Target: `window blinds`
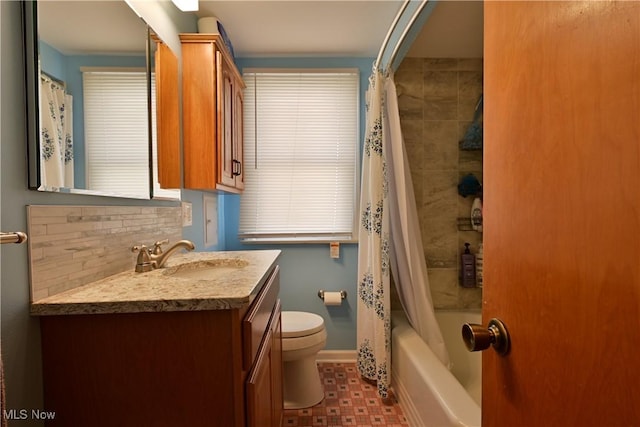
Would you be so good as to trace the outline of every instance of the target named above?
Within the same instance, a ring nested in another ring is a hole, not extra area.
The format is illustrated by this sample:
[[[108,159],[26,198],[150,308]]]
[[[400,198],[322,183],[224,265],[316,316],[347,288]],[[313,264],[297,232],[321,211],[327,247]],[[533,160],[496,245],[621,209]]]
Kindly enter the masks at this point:
[[[148,123],[146,73],[135,71],[83,71],[83,80],[84,118],[86,161],[86,178],[88,189],[145,198],[149,197]]]
[[[147,87],[146,71],[84,69],[83,74],[83,88],[86,159],[86,177],[88,189],[149,199],[148,122]],[[161,189],[158,182],[156,120],[155,75],[151,73],[151,106],[153,157],[152,161],[154,186],[153,198],[180,199],[180,191]]]
[[[244,240],[307,241],[329,240],[342,241],[353,240],[355,206],[357,202],[357,190],[359,107],[359,78],[357,70],[297,70],[293,71],[248,71],[243,75],[246,85],[244,103],[244,157],[245,191],[241,197],[240,238]]]

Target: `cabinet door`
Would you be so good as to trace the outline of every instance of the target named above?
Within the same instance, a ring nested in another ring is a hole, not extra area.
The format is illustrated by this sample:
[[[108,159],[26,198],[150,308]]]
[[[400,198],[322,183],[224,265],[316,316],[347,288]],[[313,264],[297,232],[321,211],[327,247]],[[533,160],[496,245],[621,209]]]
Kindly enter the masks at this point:
[[[158,178],[161,188],[181,188],[180,141],[179,96],[178,59],[168,46],[161,42],[157,42],[155,57],[156,91],[156,127],[157,143],[156,152],[157,158]]]
[[[246,383],[247,417],[247,427],[262,427],[271,426],[273,417],[272,410],[272,384],[271,380],[272,374],[271,368],[272,362],[272,343],[273,341],[271,328],[268,327],[262,347],[259,353],[255,364]]]
[[[283,371],[282,348],[281,319],[281,305],[279,300],[273,313],[272,328],[272,339],[271,362],[271,388],[272,410],[272,426],[281,426],[283,413]]]
[[[235,177],[235,187],[239,190],[244,190],[244,175],[243,152],[243,128],[244,124],[243,119],[244,100],[243,93],[244,84],[236,79],[234,82],[233,89],[234,94],[233,103],[233,162],[232,171]]]
[[[223,57],[221,51],[216,51],[216,63],[219,79],[218,96],[218,109],[217,113],[218,117],[218,152],[220,153],[219,162],[219,174],[218,181],[223,185],[231,187],[235,187],[233,138],[234,128],[234,112],[233,108],[234,92],[234,80],[229,65]]]
[[[182,42],[183,129],[184,186],[189,189],[204,190],[215,190],[219,172],[216,142],[218,125],[218,108],[216,95],[219,85],[216,67],[215,44],[211,42]]]

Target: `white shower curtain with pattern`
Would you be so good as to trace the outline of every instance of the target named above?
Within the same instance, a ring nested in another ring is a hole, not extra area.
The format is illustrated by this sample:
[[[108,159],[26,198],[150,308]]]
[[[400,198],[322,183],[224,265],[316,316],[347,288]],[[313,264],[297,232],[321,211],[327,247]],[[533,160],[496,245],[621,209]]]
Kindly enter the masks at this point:
[[[410,323],[445,366],[449,367],[449,357],[436,319],[430,295],[426,265],[411,178],[401,130],[394,79],[391,72],[384,75],[374,67],[367,94],[366,113],[366,124],[361,183],[358,267],[357,365],[361,376],[376,382],[379,396],[387,399],[391,380],[391,324],[390,277],[392,272],[400,299]]]
[[[73,188],[74,184],[72,103],[72,96],[66,93],[64,87],[46,76],[41,76],[40,93],[40,133],[40,150],[41,190],[55,190],[61,188]]]
[[[389,189],[386,172],[383,106],[383,78],[381,73],[374,69],[367,94],[366,111],[366,123],[361,182],[358,263],[357,344],[358,344],[357,365],[359,372],[363,377],[376,382],[379,396],[387,398],[390,381],[390,273],[389,256],[390,228],[388,212],[388,203]]]

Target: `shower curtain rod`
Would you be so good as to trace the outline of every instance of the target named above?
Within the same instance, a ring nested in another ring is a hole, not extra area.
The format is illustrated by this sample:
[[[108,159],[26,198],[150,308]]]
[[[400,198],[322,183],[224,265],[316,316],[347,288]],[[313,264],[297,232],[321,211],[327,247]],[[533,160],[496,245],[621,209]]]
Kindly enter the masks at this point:
[[[47,79],[52,82],[58,83],[66,89],[66,82],[57,78],[56,78],[49,74],[43,71],[41,71],[41,77]]]
[[[421,13],[424,8],[429,1],[430,0],[423,0],[419,7],[414,13],[411,18],[408,24],[404,29],[402,34],[400,38],[396,44],[389,61],[389,65],[391,66],[395,59],[400,47],[404,41],[404,40],[414,24],[417,18]]]
[[[381,47],[375,63],[375,69],[378,69],[384,52],[389,42],[391,35],[395,29],[402,15],[410,2],[410,0],[405,0],[405,1],[396,15],[393,22],[386,35]]]
[[[409,31],[424,8],[429,1],[430,0],[423,0],[412,16],[408,24],[404,29],[399,39],[396,43],[389,60],[389,65],[392,65],[396,57],[400,47],[401,46]],[[376,69],[379,68],[383,53],[389,42],[391,34],[396,28],[401,16],[411,0],[406,0],[396,16],[384,40],[376,61]]]

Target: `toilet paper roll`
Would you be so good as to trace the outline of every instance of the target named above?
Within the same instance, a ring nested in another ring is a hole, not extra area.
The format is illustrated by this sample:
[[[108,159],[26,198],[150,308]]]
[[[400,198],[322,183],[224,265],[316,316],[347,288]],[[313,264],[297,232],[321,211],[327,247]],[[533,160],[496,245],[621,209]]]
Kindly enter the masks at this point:
[[[342,301],[342,296],[340,292],[329,292],[325,291],[324,294],[324,305],[327,306],[332,306],[341,305]]]
[[[197,24],[199,33],[204,33],[219,34],[218,19],[215,17],[203,17],[198,20]]]

